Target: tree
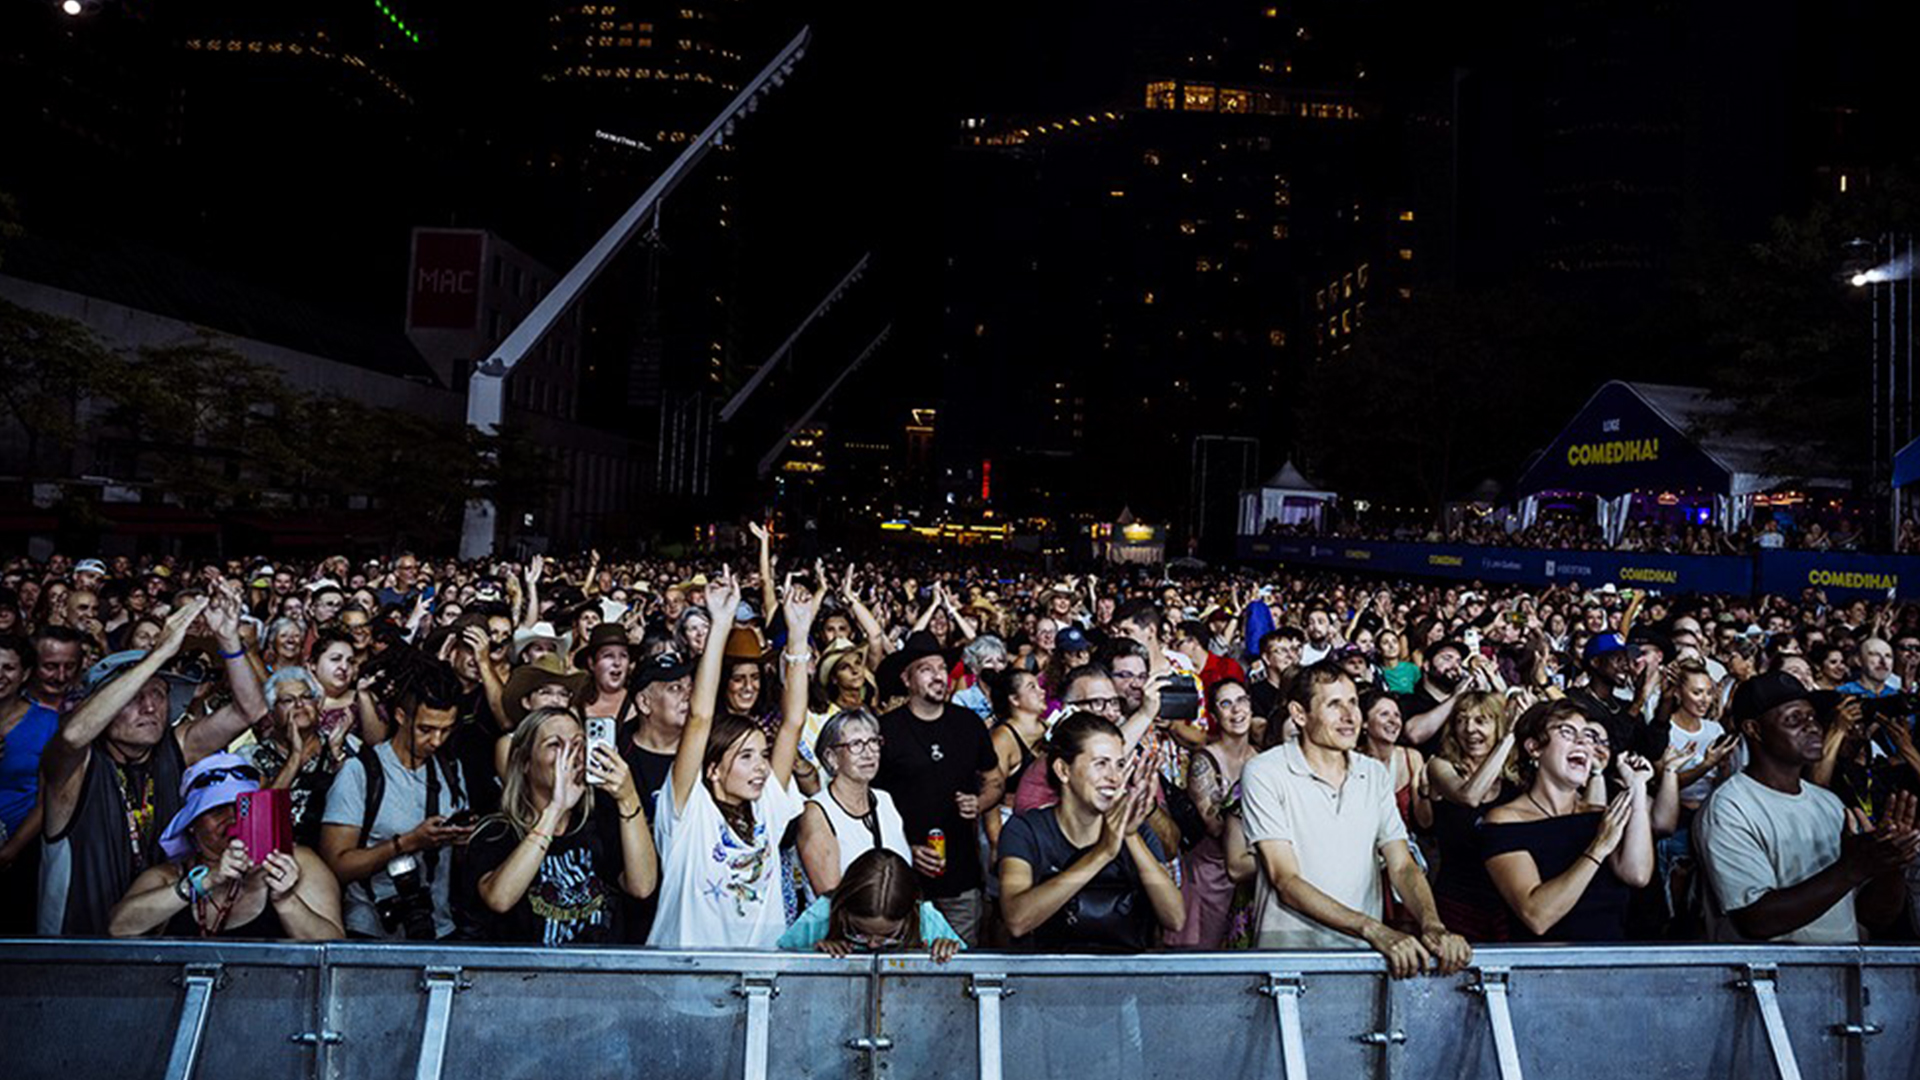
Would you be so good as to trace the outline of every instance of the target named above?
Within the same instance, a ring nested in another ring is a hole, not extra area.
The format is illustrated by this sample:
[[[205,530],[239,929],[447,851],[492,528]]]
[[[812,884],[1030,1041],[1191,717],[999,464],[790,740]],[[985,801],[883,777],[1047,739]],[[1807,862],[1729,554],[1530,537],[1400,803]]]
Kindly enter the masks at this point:
[[[1302,463],[1311,475],[1353,496],[1420,501],[1435,509],[1488,476],[1510,482],[1597,381],[1581,375],[1598,344],[1585,330],[1592,322],[1577,304],[1521,287],[1477,293],[1435,289],[1384,309],[1361,328],[1351,351],[1320,362],[1305,375],[1299,407]]]
[[[0,298],[0,405],[25,435],[19,471],[29,484],[49,467],[42,457],[51,443],[68,449],[76,445],[83,428],[80,410],[84,399],[123,384],[128,372],[124,360],[100,344],[88,329],[74,320],[25,308]]]
[[[1872,185],[1820,202],[1803,215],[1775,220],[1767,239],[1740,251],[1693,282],[1709,320],[1719,362],[1711,379],[1715,393],[1737,405],[1728,425],[1765,433],[1773,449],[1769,465],[1778,475],[1802,478],[1850,473],[1863,479],[1872,473],[1869,296],[1848,283],[1849,240],[1915,230],[1920,195],[1910,171],[1890,171],[1878,175]]]

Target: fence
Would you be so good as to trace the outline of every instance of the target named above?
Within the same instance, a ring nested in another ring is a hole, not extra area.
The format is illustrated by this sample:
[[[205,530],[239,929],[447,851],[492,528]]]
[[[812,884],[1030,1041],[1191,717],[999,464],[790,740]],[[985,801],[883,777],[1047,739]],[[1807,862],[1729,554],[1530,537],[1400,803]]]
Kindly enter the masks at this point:
[[[1797,598],[1806,588],[1824,589],[1832,600],[1920,598],[1920,556],[1784,551],[1768,551],[1736,556],[1691,556],[1628,552],[1557,550],[1355,540],[1321,537],[1242,537],[1238,541],[1238,555],[1242,562],[1268,562],[1395,575],[1538,585],[1572,584],[1590,588],[1610,584],[1674,593],[1771,594]]]
[[[1244,953],[1077,957],[970,954],[942,966],[921,957],[830,958],[818,955],[333,944],[308,946],[172,942],[0,941],[0,1041],[8,1078],[126,1076],[288,1078],[577,1076],[799,1078],[1205,1078],[1534,1078],[1911,1078],[1920,1076],[1920,948],[1540,947],[1482,949],[1469,973],[1391,982],[1371,953]]]

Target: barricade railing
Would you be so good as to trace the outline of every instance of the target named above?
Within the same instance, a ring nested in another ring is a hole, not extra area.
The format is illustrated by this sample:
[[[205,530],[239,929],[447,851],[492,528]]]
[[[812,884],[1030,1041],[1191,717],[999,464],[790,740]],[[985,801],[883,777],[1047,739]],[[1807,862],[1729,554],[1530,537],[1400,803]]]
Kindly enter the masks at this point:
[[[1904,1077],[1920,1076],[1920,948],[1489,947],[1459,976],[1390,980],[1373,954],[1256,952],[1105,957],[970,953],[945,964],[901,954],[841,959],[805,954],[361,944],[309,945],[38,940],[0,942],[0,1039],[7,1078],[122,1076],[289,1078],[560,1076],[803,1078],[1053,1078],[1424,1077],[1553,1080],[1561,1078]]]

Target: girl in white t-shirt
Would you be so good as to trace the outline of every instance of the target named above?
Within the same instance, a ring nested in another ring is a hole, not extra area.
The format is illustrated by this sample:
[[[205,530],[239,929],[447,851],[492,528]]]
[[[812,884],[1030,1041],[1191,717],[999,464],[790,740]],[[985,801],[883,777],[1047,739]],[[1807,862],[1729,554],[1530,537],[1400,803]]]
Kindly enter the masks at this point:
[[[807,705],[808,634],[824,593],[788,582],[784,604],[788,643],[783,655],[783,721],[771,744],[760,727],[748,718],[716,713],[725,645],[739,601],[739,589],[729,568],[706,591],[706,604],[713,621],[695,678],[689,716],[666,786],[672,800],[655,815],[655,838],[662,864],[660,903],[648,944],[655,947],[774,948],[786,925],[780,878],[779,840],[805,805],[790,782]]]
[[[1663,710],[1670,713],[1669,751],[1663,764],[1662,788],[1678,790],[1671,831],[1656,844],[1657,872],[1670,917],[1688,927],[1702,915],[1692,852],[1691,827],[1693,816],[1714,788],[1732,772],[1728,758],[1738,744],[1738,734],[1729,732],[1712,716],[1720,710],[1716,682],[1702,661],[1688,656],[1668,666],[1661,700]]]

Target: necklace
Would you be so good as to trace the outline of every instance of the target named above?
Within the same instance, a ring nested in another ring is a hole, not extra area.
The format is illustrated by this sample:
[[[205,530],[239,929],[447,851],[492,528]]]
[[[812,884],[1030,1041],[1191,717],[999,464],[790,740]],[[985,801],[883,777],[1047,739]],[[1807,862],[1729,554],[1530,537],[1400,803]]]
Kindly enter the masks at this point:
[[[1562,815],[1560,815],[1551,811],[1543,805],[1536,799],[1530,790],[1526,797],[1540,812],[1546,818],[1555,818]]]

